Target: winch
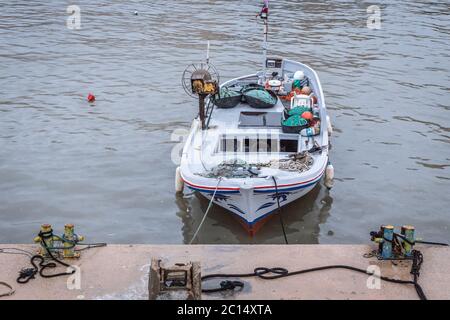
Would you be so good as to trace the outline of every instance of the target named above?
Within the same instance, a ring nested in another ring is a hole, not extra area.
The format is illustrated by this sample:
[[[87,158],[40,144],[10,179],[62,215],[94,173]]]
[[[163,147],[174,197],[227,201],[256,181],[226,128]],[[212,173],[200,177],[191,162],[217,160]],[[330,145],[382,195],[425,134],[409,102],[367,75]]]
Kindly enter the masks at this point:
[[[177,263],[171,267],[166,267],[161,264],[161,260],[154,258],[151,261],[151,265],[149,279],[149,300],[155,300],[164,298],[164,295],[169,295],[172,293],[180,293],[186,295],[186,300],[201,300],[201,271],[199,262]],[[175,299],[181,299],[178,295]]]
[[[208,116],[208,112],[212,112],[212,109],[205,109],[205,100],[208,95],[214,96],[218,92],[220,79],[219,75],[215,67],[209,61],[209,41],[207,51],[206,62],[196,63],[189,65],[185,70],[182,77],[182,84],[185,91],[190,97],[198,97],[199,101],[199,118],[202,130],[205,130],[207,126],[205,121]]]

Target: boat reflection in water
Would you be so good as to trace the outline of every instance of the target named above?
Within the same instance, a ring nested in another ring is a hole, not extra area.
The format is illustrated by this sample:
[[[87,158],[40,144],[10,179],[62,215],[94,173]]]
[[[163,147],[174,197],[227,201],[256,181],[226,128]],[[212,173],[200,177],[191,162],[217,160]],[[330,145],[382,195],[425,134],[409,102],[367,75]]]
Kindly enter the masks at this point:
[[[320,225],[325,223],[330,214],[333,201],[328,189],[319,182],[313,190],[298,200],[282,208],[282,216],[289,244],[319,244]],[[254,237],[249,236],[232,215],[226,214],[226,210],[217,205],[213,205],[194,242],[198,244],[280,244],[284,243],[282,228],[278,214],[274,214],[272,218],[268,220],[262,229]],[[176,196],[176,203],[179,209],[177,214],[183,222],[182,231],[184,243],[189,243],[200,223],[207,208],[209,201],[195,192],[184,196],[180,194]]]

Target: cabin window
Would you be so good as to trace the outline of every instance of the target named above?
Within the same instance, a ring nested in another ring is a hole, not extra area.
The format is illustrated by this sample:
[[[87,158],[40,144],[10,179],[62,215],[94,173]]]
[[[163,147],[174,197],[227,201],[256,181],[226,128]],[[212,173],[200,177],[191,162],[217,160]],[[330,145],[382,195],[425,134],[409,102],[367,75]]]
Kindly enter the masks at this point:
[[[270,144],[271,140],[265,139],[258,139],[258,152],[269,152],[271,151],[269,147],[269,142]]]
[[[298,140],[280,140],[280,152],[293,152],[297,153],[298,151]]]
[[[237,138],[223,138],[221,141],[221,146],[220,150],[223,152],[235,152],[239,151],[239,142]]]
[[[246,137],[244,140],[244,152],[248,153],[249,152],[258,152],[258,139],[255,139]]]
[[[278,152],[279,150],[279,140],[263,135],[265,136],[251,137],[223,137],[221,138],[218,150],[220,152],[239,152],[252,153],[259,152],[263,153]],[[293,140],[294,144],[298,141]]]

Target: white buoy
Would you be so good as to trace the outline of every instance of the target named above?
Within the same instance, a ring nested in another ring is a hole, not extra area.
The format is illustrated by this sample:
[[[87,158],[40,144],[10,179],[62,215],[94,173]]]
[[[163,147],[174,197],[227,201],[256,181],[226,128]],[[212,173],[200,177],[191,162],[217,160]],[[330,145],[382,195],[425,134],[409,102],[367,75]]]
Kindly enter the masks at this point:
[[[302,71],[296,71],[294,74],[294,80],[303,80],[305,77],[304,72]]]
[[[333,132],[333,130],[330,117],[327,114],[326,118],[327,122],[327,128],[328,134],[330,137]]]
[[[175,189],[177,193],[182,193],[184,189],[184,182],[181,176],[180,169],[180,167],[178,167],[176,168],[175,177]]]
[[[324,183],[327,188],[330,189],[333,187],[334,181],[334,168],[330,162],[329,162],[326,169],[325,175],[325,179]]]

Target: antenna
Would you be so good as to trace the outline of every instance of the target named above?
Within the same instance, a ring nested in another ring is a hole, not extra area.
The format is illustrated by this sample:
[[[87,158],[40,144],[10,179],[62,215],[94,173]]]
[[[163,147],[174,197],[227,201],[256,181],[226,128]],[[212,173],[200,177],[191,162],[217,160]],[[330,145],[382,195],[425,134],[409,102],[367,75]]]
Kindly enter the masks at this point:
[[[209,58],[210,46],[210,42],[208,39],[207,44],[207,51],[206,60],[206,64],[209,64]]]
[[[264,34],[263,47],[262,45],[263,51],[263,80],[265,80],[266,72],[267,49],[268,47],[268,26],[269,6],[269,0],[264,0],[263,7],[257,17],[259,16],[263,21],[264,25]]]

